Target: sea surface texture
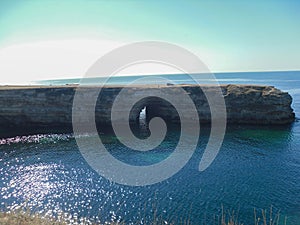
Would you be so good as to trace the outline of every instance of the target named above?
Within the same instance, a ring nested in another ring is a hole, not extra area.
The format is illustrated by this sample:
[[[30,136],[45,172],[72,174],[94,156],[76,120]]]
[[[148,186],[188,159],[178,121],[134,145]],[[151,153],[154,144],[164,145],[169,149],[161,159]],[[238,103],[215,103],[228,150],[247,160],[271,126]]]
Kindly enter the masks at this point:
[[[209,130],[204,127],[201,131],[198,147],[191,159],[182,170],[170,178],[160,183],[148,186],[136,187],[120,185],[109,181],[105,178],[100,176],[89,166],[80,153],[72,134],[47,134],[20,136],[0,139],[0,210],[14,210],[24,205],[34,211],[58,216],[67,217],[73,222],[80,218],[85,218],[89,221],[123,221],[136,224],[155,220],[179,223],[187,220],[192,224],[212,224],[220,219],[222,208],[227,211],[234,211],[240,221],[246,224],[253,224],[253,208],[257,210],[258,216],[261,209],[265,209],[269,212],[271,207],[274,215],[280,211],[280,221],[287,220],[287,224],[292,225],[300,224],[300,124],[297,118],[293,124],[286,126],[257,126],[237,125],[228,127],[223,144],[219,153],[211,166],[203,172],[199,172],[198,167],[209,136]],[[220,73],[215,75],[220,84],[251,84],[272,85],[291,94],[293,98],[293,108],[298,119],[300,115],[300,72],[285,72],[239,73]],[[159,162],[169,156],[176,146],[180,131],[176,127],[169,132],[167,137],[155,150],[144,153],[137,153],[129,150],[124,146],[111,134],[102,134],[101,138],[112,155],[123,161],[136,165],[147,165]],[[193,83],[187,75],[163,75],[178,84]],[[121,77],[108,80],[109,84],[125,84],[132,81],[137,77]],[[78,83],[79,79],[67,80],[45,81],[41,84],[56,84]],[[2,130],[2,135],[7,131]]]

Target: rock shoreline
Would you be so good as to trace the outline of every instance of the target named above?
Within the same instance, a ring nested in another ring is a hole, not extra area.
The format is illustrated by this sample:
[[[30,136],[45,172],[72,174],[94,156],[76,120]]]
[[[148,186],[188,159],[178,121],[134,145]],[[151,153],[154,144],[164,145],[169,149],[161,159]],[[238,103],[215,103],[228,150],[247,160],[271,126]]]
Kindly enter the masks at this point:
[[[73,100],[77,85],[67,85],[63,86],[0,86],[0,127],[7,127],[16,128],[27,127],[72,127],[72,108]],[[278,124],[291,124],[295,119],[295,115],[291,106],[292,98],[289,94],[278,89],[272,86],[246,85],[233,85],[221,85],[226,105],[227,115],[227,122],[234,124],[265,124],[269,125]],[[199,117],[201,122],[206,123],[210,123],[210,109],[203,91],[212,92],[216,91],[217,86],[204,86],[200,87],[195,85],[142,85],[128,88],[128,97],[149,88],[155,89],[176,91],[177,88],[183,88],[194,102],[198,111]],[[109,124],[110,120],[112,103],[122,88],[122,86],[105,86],[102,91],[96,106],[96,120],[97,124]],[[168,121],[175,123],[181,123],[175,110],[170,104],[153,99],[136,106],[132,111],[132,115],[131,122],[135,122],[136,118],[139,114],[142,107],[147,106],[150,114],[161,116]],[[90,90],[98,88],[95,86],[89,86]]]

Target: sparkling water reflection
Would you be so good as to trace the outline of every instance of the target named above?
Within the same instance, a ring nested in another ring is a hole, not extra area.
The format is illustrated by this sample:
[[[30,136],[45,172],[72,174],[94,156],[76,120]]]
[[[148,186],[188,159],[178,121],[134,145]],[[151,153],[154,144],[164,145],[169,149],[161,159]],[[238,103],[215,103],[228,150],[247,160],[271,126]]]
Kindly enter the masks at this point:
[[[1,209],[6,210],[14,210],[24,203],[33,210],[51,215],[59,215],[67,213],[76,217],[87,217],[92,221],[116,221],[125,220],[127,223],[146,220],[151,221],[155,210],[158,216],[168,221],[180,221],[188,218],[192,222],[198,224],[206,217],[206,221],[220,213],[222,203],[228,209],[239,209],[240,218],[245,222],[251,222],[253,217],[253,208],[266,209],[273,205],[275,211],[280,209],[283,215],[287,215],[291,225],[299,220],[300,199],[299,195],[300,191],[299,177],[300,173],[300,161],[299,124],[295,123],[292,127],[232,127],[227,131],[226,138],[220,153],[211,167],[201,173],[196,169],[205,145],[206,133],[203,134],[197,150],[190,162],[178,174],[163,182],[152,186],[140,187],[129,187],[111,183],[94,172],[84,160],[77,149],[75,141],[70,135],[48,135],[35,142],[19,142],[15,141],[10,144],[5,143],[0,146],[1,162],[0,176],[1,180],[0,189]],[[154,151],[143,155],[127,154],[112,136],[106,136],[107,143],[113,153],[128,159],[132,163],[136,162],[136,157],[152,163],[163,158],[172,151],[171,139],[160,147],[160,154]],[[170,136],[176,138],[178,132],[174,130]]]

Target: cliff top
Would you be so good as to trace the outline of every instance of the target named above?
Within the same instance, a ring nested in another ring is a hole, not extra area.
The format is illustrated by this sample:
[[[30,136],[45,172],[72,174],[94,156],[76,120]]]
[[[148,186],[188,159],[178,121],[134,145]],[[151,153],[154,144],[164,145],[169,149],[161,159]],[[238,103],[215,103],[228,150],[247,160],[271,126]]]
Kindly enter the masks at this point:
[[[65,85],[4,85],[0,86],[0,90],[7,90],[28,89],[37,89],[54,88],[52,89],[61,88],[76,88],[80,85],[76,84],[72,84],[68,85],[69,84]],[[101,88],[121,88],[125,87],[142,88],[157,88],[176,87],[194,87],[199,85],[193,84],[145,84],[147,85],[143,84],[138,85],[137,84],[133,85],[106,85]],[[261,85],[241,84],[223,84],[218,86],[222,87],[226,87],[230,86],[250,88],[252,87],[263,88],[272,87],[273,89],[273,86],[265,85]],[[217,85],[209,84],[204,84],[200,86],[209,87],[214,87]],[[90,86],[85,86],[88,87],[95,88],[100,86],[94,85],[88,85]],[[84,87],[83,84],[82,87]]]

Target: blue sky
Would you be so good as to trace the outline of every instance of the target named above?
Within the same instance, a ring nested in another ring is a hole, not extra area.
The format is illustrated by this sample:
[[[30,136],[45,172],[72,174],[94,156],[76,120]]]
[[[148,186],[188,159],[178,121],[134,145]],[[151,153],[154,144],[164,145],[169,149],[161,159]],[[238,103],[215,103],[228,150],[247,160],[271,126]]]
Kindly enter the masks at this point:
[[[300,70],[300,1],[292,0],[216,1],[178,1],[174,0],[156,1],[132,1],[62,0],[46,0],[42,1],[34,0],[1,0],[0,5],[0,72],[11,75],[15,79],[21,79],[15,64],[23,68],[23,80],[74,77],[84,73],[87,67],[102,55],[114,48],[130,42],[150,40],[165,41],[179,45],[197,54],[208,66],[213,71],[252,71],[275,70]],[[38,59],[41,64],[39,68],[32,64]],[[70,65],[74,66],[70,70]]]

